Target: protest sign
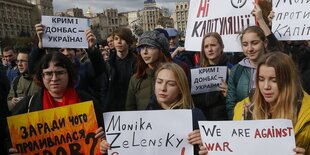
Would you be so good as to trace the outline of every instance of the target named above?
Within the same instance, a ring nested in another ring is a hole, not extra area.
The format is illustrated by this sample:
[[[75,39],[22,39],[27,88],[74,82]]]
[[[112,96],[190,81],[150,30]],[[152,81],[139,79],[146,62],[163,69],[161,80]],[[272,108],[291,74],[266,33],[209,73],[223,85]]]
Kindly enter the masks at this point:
[[[292,125],[292,121],[283,119],[276,119],[272,120],[271,119],[267,120],[227,121],[199,121],[199,125],[201,136],[203,143],[208,149],[208,155],[276,155],[291,155],[296,154],[292,151],[295,147],[295,140],[294,129]]]
[[[111,145],[111,150],[108,150],[108,154],[112,155],[116,154],[121,155],[126,155],[143,154],[152,155],[167,154],[168,151],[170,155],[193,155],[193,146],[188,143],[187,138],[188,134],[193,131],[192,124],[192,110],[155,110],[153,111],[143,111],[121,112],[114,112],[104,113],[105,131],[106,131],[107,141]]]
[[[198,94],[208,92],[216,91],[220,91],[220,89],[219,87],[222,82],[222,81],[226,81],[227,71],[227,66],[214,66],[210,67],[206,67],[202,68],[191,69],[191,94]]]
[[[101,141],[95,138],[95,133],[98,128],[94,109],[92,101],[85,102],[51,109],[12,116],[7,118],[13,148],[15,148],[22,154],[44,155],[73,154],[79,154],[100,155],[99,145]]]
[[[187,26],[186,33],[185,46],[186,50],[195,51],[200,51],[203,36],[210,32],[218,32],[221,36],[223,40],[225,47],[224,51],[233,52],[240,52],[242,51],[240,42],[238,38],[239,33],[243,31],[247,27],[251,25],[255,25],[255,18],[250,14],[254,6],[253,4],[254,0],[191,0],[190,5]]]
[[[85,31],[88,28],[87,23],[87,19],[85,18],[62,17],[54,16],[42,16],[42,23],[44,26],[44,32],[42,37],[42,41],[43,47],[64,48],[88,48],[88,43],[86,38]]]
[[[310,10],[309,12],[310,5],[310,1],[302,0],[273,0],[272,3],[273,6],[272,9],[275,12],[274,16],[275,15],[272,21],[272,31],[279,40],[309,40],[310,38]]]

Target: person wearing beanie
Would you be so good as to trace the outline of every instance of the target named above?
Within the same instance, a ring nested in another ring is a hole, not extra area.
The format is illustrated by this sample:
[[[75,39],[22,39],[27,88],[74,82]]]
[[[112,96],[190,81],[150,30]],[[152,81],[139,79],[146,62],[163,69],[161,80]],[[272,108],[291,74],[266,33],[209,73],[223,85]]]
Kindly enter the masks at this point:
[[[107,102],[107,106],[106,111],[125,111],[125,106],[128,87],[129,81],[134,72],[136,57],[133,50],[132,51],[130,47],[134,44],[134,38],[130,29],[126,28],[120,28],[115,30],[113,34],[115,52],[110,52],[109,69],[109,82]]]
[[[152,94],[153,94],[153,89],[154,73],[160,63],[167,62],[172,62],[169,52],[168,53],[169,48],[168,41],[164,34],[154,30],[155,31],[148,31],[143,33],[139,39],[138,47],[137,48],[139,53],[138,53],[136,65],[136,70],[135,74],[131,77],[128,88],[126,103],[126,110],[145,110],[148,104],[150,103]]]

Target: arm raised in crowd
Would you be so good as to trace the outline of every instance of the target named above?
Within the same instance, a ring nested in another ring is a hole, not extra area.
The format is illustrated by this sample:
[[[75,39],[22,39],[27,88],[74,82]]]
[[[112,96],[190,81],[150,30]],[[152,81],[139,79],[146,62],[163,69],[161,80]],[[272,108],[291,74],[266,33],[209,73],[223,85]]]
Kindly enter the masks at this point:
[[[107,68],[102,57],[100,50],[95,46],[96,44],[96,38],[94,34],[92,33],[91,29],[87,29],[86,32],[86,37],[88,42],[88,46],[89,46],[88,50],[86,50],[90,60],[92,64],[92,66],[96,66],[97,67],[93,67],[94,71],[95,71],[95,75],[99,75],[103,73],[108,74]]]
[[[259,26],[264,32],[265,36],[267,36],[271,34],[271,31],[264,19],[263,16],[262,11],[259,5],[255,3],[254,2],[254,7],[251,13],[252,13],[252,15],[256,17],[256,21],[258,22]]]
[[[36,24],[35,27],[36,33],[38,38],[38,42],[37,46],[35,45],[32,49],[29,55],[28,61],[28,65],[29,73],[33,75],[35,72],[35,63],[39,61],[41,57],[45,54],[45,50],[43,48],[42,40],[42,36],[44,32],[44,25],[42,24]]]
[[[259,5],[255,3],[254,4],[254,8],[251,13],[252,13],[253,16],[255,16],[260,28],[263,30],[266,37],[268,41],[267,50],[268,51],[272,51],[281,50],[281,46],[279,41],[278,40],[271,31],[270,27],[268,26],[263,17],[262,11]],[[270,17],[274,16],[273,15],[273,11],[272,14]],[[268,18],[269,20],[269,15]]]

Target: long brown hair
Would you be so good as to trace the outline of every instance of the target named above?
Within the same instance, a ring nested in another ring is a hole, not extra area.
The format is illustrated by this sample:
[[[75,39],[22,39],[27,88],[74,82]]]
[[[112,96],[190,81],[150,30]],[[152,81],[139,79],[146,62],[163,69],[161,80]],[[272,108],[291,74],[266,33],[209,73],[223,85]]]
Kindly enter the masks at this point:
[[[139,53],[137,58],[136,65],[136,71],[135,75],[137,79],[140,79],[146,76],[146,71],[148,67],[148,66],[143,59],[140,53]],[[159,53],[157,62],[159,63],[168,62],[172,62],[171,58],[166,57],[160,49],[159,48]],[[156,68],[155,69],[156,71]]]
[[[268,115],[271,113],[273,114],[272,118],[283,118],[292,120],[294,125],[297,120],[297,113],[299,104],[301,104],[301,100],[303,92],[301,83],[299,78],[299,74],[293,61],[289,56],[283,53],[279,52],[273,52],[265,55],[259,60],[257,68],[256,81],[256,85],[257,85],[254,96],[254,100],[253,119],[268,119]],[[277,99],[275,104],[272,106],[265,101],[263,96],[259,89],[258,84],[259,77],[260,71],[260,67],[263,65],[274,68],[276,76],[276,80],[279,91],[279,95]]]
[[[223,49],[224,49],[224,44],[222,39],[220,35],[216,32],[211,32],[209,33],[208,33],[203,37],[201,46],[200,61],[200,67],[208,67],[210,64],[208,59],[205,54],[204,49],[204,43],[206,39],[206,38],[210,37],[214,37],[218,42],[219,44],[222,48]],[[221,57],[223,57],[223,50],[222,51]]]

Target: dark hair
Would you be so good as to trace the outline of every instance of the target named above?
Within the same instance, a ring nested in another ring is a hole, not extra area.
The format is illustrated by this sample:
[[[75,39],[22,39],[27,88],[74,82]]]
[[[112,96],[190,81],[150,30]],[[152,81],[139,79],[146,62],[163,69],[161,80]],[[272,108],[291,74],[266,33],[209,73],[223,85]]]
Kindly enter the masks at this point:
[[[18,49],[18,54],[21,54],[19,53],[24,54],[28,54],[29,56],[30,51],[29,53],[30,49],[26,48],[21,48],[23,49]]]
[[[50,62],[55,62],[55,66],[62,67],[66,69],[68,74],[69,79],[68,82],[68,87],[73,87],[77,79],[76,73],[72,63],[66,56],[59,52],[52,52],[54,53],[50,53],[43,56],[38,65],[36,69],[37,71],[35,75],[35,80],[38,85],[42,87],[44,87],[43,80],[43,76],[42,78],[43,73],[43,69],[49,68]]]
[[[113,33],[109,34],[108,34],[106,38],[108,38],[112,36],[113,38]]]
[[[118,36],[122,39],[125,40],[128,45],[132,45],[134,43],[135,39],[132,34],[132,32],[129,28],[123,27],[122,27],[118,29],[113,32],[113,36],[114,38],[116,34]]]
[[[7,52],[11,50],[15,53],[16,52],[14,48],[12,47],[5,47],[3,50],[3,52]]]
[[[104,46],[108,46],[108,43],[106,39],[104,40],[100,40],[102,41],[98,42],[98,44]]]

